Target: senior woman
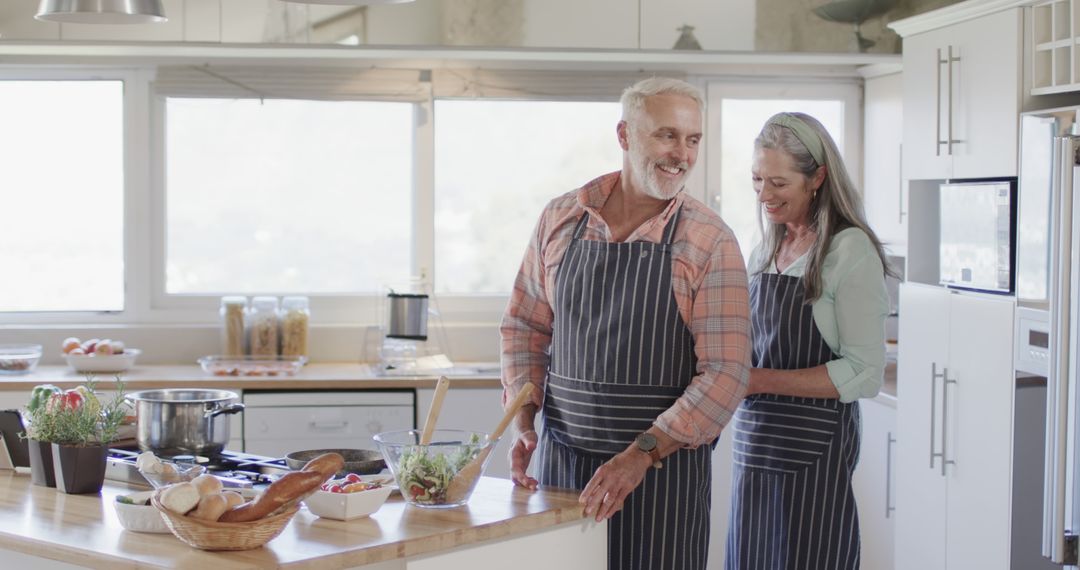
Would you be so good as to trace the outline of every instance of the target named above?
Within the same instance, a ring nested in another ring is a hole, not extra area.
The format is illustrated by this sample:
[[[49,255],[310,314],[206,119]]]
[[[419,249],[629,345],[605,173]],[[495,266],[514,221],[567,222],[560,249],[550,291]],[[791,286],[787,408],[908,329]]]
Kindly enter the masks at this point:
[[[889,308],[884,278],[886,263],[881,243],[866,223],[860,198],[847,173],[834,141],[816,119],[802,113],[781,113],[769,119],[755,141],[752,174],[760,209],[763,239],[749,258],[753,354],[749,389],[735,416],[733,497],[725,565],[728,570],[816,568],[854,569],[859,567],[859,526],[851,482],[860,447],[859,398],[876,396],[882,381],[885,357],[884,322]]]

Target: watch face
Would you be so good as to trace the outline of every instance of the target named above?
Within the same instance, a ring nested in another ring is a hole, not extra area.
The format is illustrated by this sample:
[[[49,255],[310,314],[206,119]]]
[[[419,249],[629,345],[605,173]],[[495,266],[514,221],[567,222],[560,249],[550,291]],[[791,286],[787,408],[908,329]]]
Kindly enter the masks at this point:
[[[638,447],[644,451],[650,451],[658,446],[655,436],[650,433],[643,433],[637,436],[636,440]]]

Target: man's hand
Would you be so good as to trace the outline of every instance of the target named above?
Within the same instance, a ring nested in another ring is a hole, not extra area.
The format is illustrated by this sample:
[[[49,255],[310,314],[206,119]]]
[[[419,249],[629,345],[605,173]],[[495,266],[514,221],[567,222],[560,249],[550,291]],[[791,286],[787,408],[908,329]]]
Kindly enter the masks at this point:
[[[510,450],[510,457],[512,480],[518,485],[533,490],[537,489],[538,481],[525,473],[531,461],[531,457],[537,446],[537,433],[530,429],[519,433]]]
[[[611,518],[617,512],[622,509],[625,498],[640,485],[647,471],[652,466],[652,460],[648,455],[636,450],[627,450],[620,453],[599,467],[579,497],[579,502],[585,505],[585,515],[594,515],[597,522]]]

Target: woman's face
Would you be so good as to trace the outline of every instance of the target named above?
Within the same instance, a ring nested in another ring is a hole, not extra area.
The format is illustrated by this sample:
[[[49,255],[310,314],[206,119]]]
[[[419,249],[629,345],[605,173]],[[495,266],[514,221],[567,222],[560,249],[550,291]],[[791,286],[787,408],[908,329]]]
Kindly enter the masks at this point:
[[[810,204],[817,188],[821,186],[824,176],[824,169],[820,167],[811,180],[796,169],[793,157],[781,149],[757,148],[754,152],[752,166],[752,175],[754,190],[768,220],[776,224],[804,224],[809,223]]]

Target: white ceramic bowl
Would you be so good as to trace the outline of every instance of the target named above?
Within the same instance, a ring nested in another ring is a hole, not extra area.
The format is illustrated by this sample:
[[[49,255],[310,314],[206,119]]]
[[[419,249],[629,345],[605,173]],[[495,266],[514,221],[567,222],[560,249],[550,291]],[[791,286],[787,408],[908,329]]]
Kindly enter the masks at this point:
[[[337,520],[349,520],[370,515],[378,510],[390,495],[392,489],[388,484],[378,488],[350,493],[335,493],[319,490],[303,500],[307,507],[313,514],[325,518]]]
[[[147,491],[125,495],[136,504],[128,504],[114,501],[114,506],[121,526],[127,530],[135,532],[169,534],[170,531],[161,514],[156,508],[149,504],[149,499],[154,491]]]
[[[88,355],[68,354],[63,355],[69,366],[77,372],[86,373],[124,372],[133,366],[137,357],[142,352],[138,349],[126,348],[123,353],[112,355],[102,355],[92,354]]]

